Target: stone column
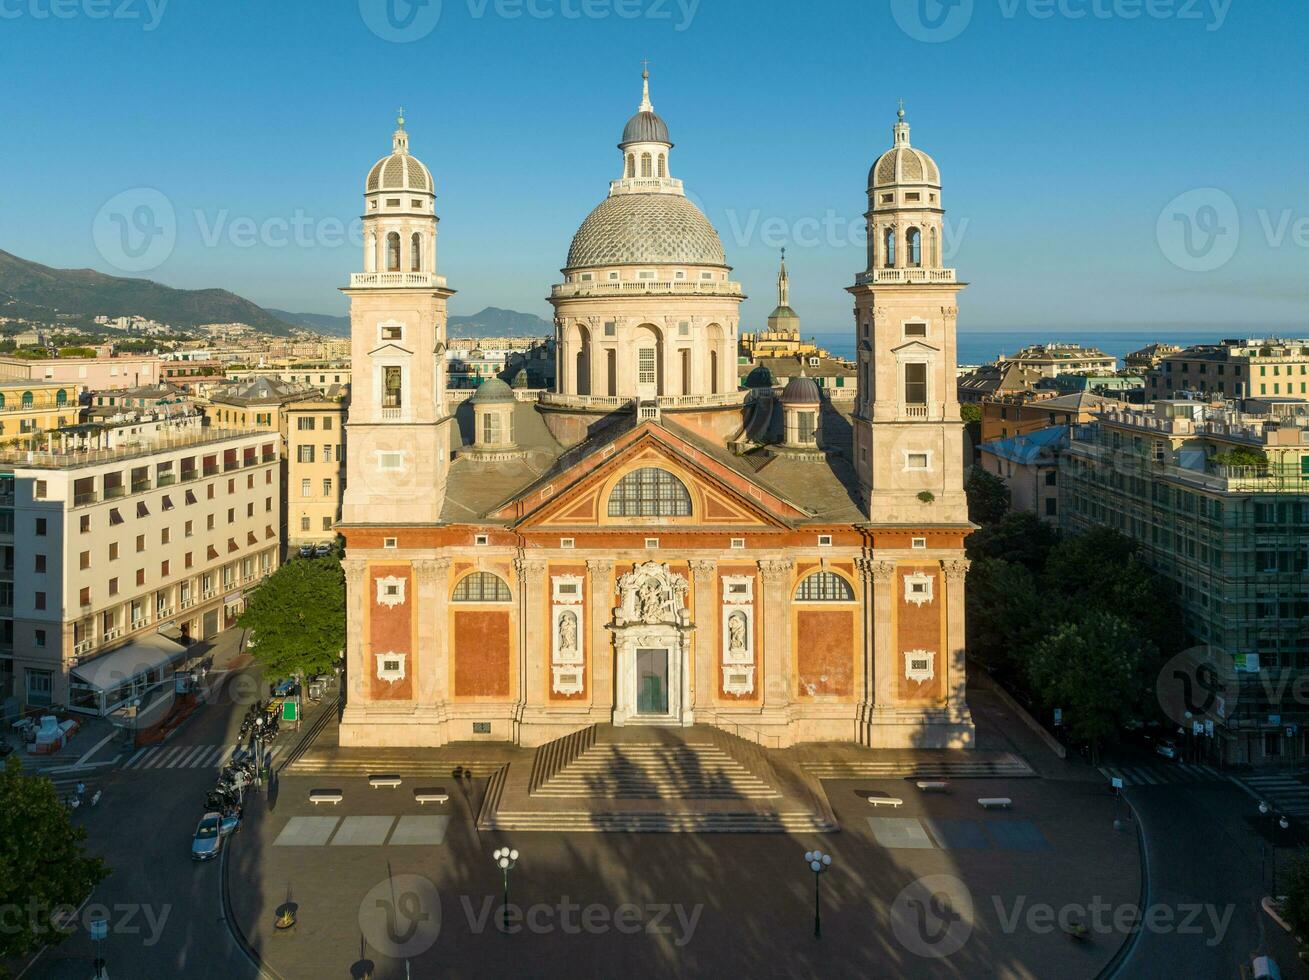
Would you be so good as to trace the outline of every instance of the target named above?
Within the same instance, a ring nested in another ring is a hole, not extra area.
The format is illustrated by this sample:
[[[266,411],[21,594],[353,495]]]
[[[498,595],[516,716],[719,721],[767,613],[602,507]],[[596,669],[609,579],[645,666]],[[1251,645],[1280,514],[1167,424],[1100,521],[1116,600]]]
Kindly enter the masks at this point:
[[[719,686],[720,659],[717,638],[720,606],[717,593],[717,562],[709,559],[694,559],[689,563],[693,573],[695,632],[692,706],[696,711],[710,710],[714,707]]]
[[[346,682],[347,702],[354,707],[363,707],[368,700],[368,658],[370,653],[368,641],[364,635],[364,616],[367,591],[367,563],[365,559],[345,558],[341,563],[345,574],[346,590],[347,641],[346,652]]]
[[[611,618],[614,601],[614,584],[613,577],[615,562],[610,559],[587,559],[590,588],[587,617],[590,640],[590,662],[591,704],[597,712],[612,712],[614,700],[614,647],[610,631],[606,627]]]
[[[894,706],[897,651],[893,617],[895,598],[895,581],[896,565],[893,561],[875,560],[870,564],[873,583],[873,681],[874,703],[876,708],[886,709]]]
[[[862,590],[861,621],[861,664],[863,675],[859,691],[858,717],[861,723],[866,722],[875,703],[876,663],[876,638],[874,562],[869,557],[856,558],[856,567],[859,573]]]
[[[413,564],[416,586],[414,614],[417,618],[417,647],[412,658],[415,671],[415,700],[421,706],[431,706],[448,700],[449,656],[449,633],[447,620],[450,558],[417,559]]]
[[[546,607],[544,586],[546,577],[546,564],[543,560],[519,558],[514,561],[519,574],[519,610],[520,614],[518,659],[520,667],[520,686],[519,701],[530,709],[544,707],[548,694],[547,674],[550,657],[550,629],[545,616]]]
[[[790,703],[792,692],[789,619],[790,591],[794,562],[788,559],[768,559],[759,561],[763,586],[764,654],[762,662],[764,677],[764,709],[783,708]]]
[[[945,649],[942,653],[942,662],[947,670],[945,689],[949,708],[953,710],[961,710],[966,702],[965,579],[971,563],[968,559],[956,558],[943,560],[942,565],[946,589],[946,614],[947,620]]]

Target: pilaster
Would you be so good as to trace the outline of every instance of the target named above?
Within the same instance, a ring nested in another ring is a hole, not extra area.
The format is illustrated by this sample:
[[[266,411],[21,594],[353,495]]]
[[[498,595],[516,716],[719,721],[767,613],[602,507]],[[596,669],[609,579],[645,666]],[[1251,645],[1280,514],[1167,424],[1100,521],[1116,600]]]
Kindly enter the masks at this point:
[[[692,700],[694,709],[698,712],[712,709],[716,701],[719,658],[718,629],[717,561],[705,559],[694,559],[689,563],[693,576],[695,622],[696,626]]]
[[[792,691],[790,633],[788,612],[794,564],[791,559],[767,559],[759,561],[763,588],[764,634],[764,707],[766,712],[770,709],[784,709],[789,705]]]
[[[597,713],[603,712],[612,713],[614,698],[614,648],[609,630],[606,628],[612,614],[614,587],[613,577],[615,562],[610,559],[588,559],[586,564],[590,581],[590,594],[588,623],[590,632],[591,702]]]

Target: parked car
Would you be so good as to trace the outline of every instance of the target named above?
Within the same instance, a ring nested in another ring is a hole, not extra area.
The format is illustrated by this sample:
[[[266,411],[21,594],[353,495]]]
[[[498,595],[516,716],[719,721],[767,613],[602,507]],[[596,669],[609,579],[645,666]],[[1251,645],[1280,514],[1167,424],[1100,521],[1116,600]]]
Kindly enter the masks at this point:
[[[1178,749],[1174,740],[1159,740],[1155,745],[1155,750],[1158,755],[1168,759],[1176,759],[1178,755]]]
[[[299,556],[303,558],[312,558],[315,554],[315,549],[313,545],[306,544],[299,548]]]
[[[326,557],[330,555],[332,551],[332,546],[327,543],[319,543],[314,550],[315,557]]]
[[[220,824],[220,837],[226,837],[239,829],[242,817],[239,807],[227,810],[222,816]]]
[[[218,856],[224,838],[221,832],[222,818],[220,813],[214,811],[204,813],[197,826],[193,838],[191,849],[191,858],[196,861],[206,861]]]

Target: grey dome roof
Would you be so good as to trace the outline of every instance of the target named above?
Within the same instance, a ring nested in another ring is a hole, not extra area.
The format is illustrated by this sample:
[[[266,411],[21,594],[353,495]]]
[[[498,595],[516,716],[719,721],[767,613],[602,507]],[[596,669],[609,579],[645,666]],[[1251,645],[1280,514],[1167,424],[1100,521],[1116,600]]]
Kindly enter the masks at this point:
[[[513,391],[507,383],[498,378],[490,378],[477,388],[470,400],[471,404],[498,404],[515,402],[516,398]]]
[[[679,194],[652,193],[648,194],[616,194],[601,202],[584,221],[573,239],[565,268],[636,264],[676,264],[726,266],[726,259],[721,240],[710,222],[692,202]]]
[[[640,111],[629,119],[625,127],[620,148],[632,143],[647,142],[657,142],[672,145],[667,125],[659,115],[652,111]]]
[[[819,404],[822,399],[817,385],[811,378],[801,375],[791,379],[784,388],[781,398],[782,405],[797,404],[802,405]]]
[[[769,367],[759,363],[748,373],[744,380],[744,387],[752,389],[763,388],[772,388],[777,384],[776,379]]]

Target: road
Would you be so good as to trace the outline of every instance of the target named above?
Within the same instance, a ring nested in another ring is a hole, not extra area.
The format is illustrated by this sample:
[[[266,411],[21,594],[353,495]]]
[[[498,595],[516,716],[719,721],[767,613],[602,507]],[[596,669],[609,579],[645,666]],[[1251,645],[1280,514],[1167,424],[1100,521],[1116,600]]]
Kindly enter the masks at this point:
[[[91,849],[105,859],[113,870],[84,907],[77,929],[65,942],[44,952],[24,975],[24,980],[84,980],[91,975],[90,965],[95,953],[84,923],[102,906],[108,908],[109,936],[101,945],[110,977],[226,977],[239,980],[258,977],[257,972],[233,942],[221,919],[219,862],[197,864],[189,858],[190,838],[216,774],[215,765],[119,769],[104,782],[105,795],[96,810],[76,817],[87,825]],[[205,758],[214,754],[203,747],[234,746],[252,692],[259,691],[260,676],[256,668],[226,674],[215,687],[210,700],[166,744],[180,760]]]

